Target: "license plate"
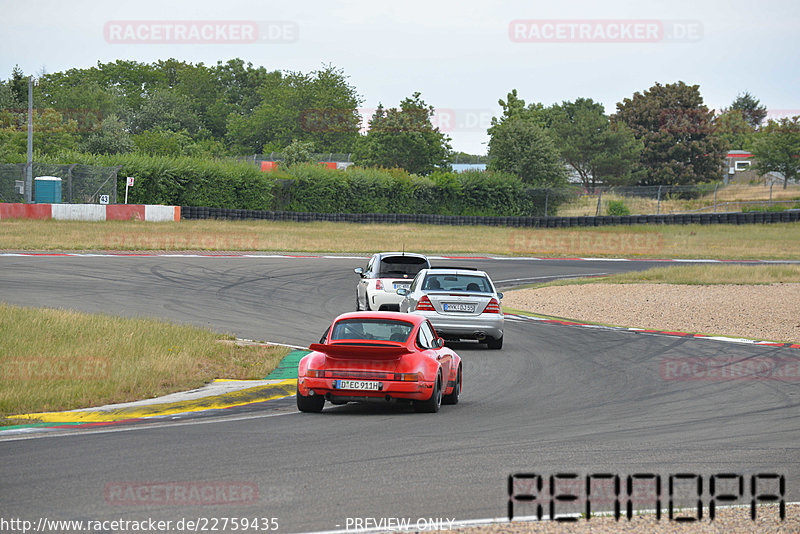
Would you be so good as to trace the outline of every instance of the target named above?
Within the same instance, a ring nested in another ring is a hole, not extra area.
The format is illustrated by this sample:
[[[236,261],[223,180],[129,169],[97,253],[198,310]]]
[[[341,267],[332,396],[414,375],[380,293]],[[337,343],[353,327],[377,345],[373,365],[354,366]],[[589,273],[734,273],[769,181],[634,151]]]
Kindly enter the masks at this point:
[[[336,380],[333,386],[337,389],[357,390],[376,391],[380,391],[382,388],[383,382],[355,380]]]
[[[470,312],[470,313],[474,312],[475,308],[474,304],[449,303],[444,303],[443,306],[444,311]]]
[[[404,283],[393,283],[393,288],[396,289],[403,288],[407,288],[411,285],[410,284]]]

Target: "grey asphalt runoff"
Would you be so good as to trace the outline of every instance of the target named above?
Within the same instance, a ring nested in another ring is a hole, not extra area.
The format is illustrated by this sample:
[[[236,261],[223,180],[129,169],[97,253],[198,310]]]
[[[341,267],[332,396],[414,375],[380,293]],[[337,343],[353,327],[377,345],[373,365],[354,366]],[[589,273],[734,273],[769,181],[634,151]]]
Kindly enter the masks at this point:
[[[508,320],[504,349],[495,352],[471,343],[452,343],[465,362],[462,401],[435,414],[416,414],[404,407],[363,405],[329,406],[320,414],[299,414],[290,399],[212,417],[56,433],[37,438],[0,439],[0,507],[3,518],[174,520],[185,518],[276,517],[281,533],[346,529],[348,518],[442,518],[461,520],[506,516],[508,503],[507,480],[512,473],[571,473],[662,474],[664,497],[669,474],[694,473],[705,477],[703,501],[708,505],[708,477],[718,473],[754,474],[779,473],[786,477],[786,501],[800,501],[800,382],[775,380],[702,381],[665,380],[659,371],[662,359],[688,357],[799,358],[798,350]],[[353,309],[356,278],[351,269],[366,262],[353,258],[0,257],[0,301],[21,305],[48,306],[132,316],[149,316],[209,327],[241,337],[304,345],[316,341],[334,315]],[[209,484],[256,484],[257,496],[247,502],[197,505],[153,502],[141,494],[133,504],[121,504],[108,496],[108,488],[129,484]],[[657,262],[515,261],[463,259],[433,263],[477,266],[498,280],[610,273],[663,265]]]

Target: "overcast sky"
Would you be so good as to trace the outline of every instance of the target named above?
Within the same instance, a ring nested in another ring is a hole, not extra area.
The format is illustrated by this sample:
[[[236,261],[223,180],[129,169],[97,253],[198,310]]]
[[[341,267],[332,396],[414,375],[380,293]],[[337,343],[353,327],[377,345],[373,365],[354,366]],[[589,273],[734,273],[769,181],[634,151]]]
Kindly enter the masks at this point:
[[[527,102],[553,103],[587,96],[604,104],[607,112],[613,112],[617,102],[658,82],[698,84],[707,106],[717,109],[728,106],[738,93],[747,90],[778,115],[800,114],[800,4],[797,0],[735,1],[702,0],[657,2],[618,0],[592,1],[449,1],[435,0],[392,2],[371,1],[139,0],[127,3],[102,0],[0,0],[0,77],[7,79],[16,63],[28,74],[87,67],[121,58],[146,62],[170,58],[209,64],[237,57],[269,69],[310,71],[329,63],[344,70],[362,97],[367,111],[381,102],[389,108],[416,91],[439,111],[438,125],[451,136],[454,150],[484,154],[488,119],[499,112],[498,100],[514,87]],[[207,21],[223,24],[222,33],[212,37],[184,34],[181,43],[162,43],[178,21],[188,31],[205,31],[184,25],[186,21]],[[257,42],[244,42],[255,25]]]

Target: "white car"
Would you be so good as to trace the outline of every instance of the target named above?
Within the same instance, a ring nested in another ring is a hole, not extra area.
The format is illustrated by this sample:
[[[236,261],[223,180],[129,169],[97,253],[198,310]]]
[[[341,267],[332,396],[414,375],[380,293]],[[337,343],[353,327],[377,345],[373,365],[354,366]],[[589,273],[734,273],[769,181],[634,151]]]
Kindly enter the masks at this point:
[[[419,254],[400,252],[383,252],[372,255],[365,268],[358,267],[353,271],[360,276],[356,291],[356,311],[398,311],[402,297],[397,294],[397,289],[408,288],[416,275],[420,270],[430,268],[430,263],[426,256]]]

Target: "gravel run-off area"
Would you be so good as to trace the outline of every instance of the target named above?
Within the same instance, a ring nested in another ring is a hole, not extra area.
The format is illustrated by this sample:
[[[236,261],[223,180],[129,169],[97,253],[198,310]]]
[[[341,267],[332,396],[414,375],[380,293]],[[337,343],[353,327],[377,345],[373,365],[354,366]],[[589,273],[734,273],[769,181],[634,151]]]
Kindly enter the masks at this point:
[[[779,283],[767,285],[688,285],[643,283],[631,284],[596,283],[575,285],[555,286],[508,291],[503,298],[503,306],[544,315],[596,323],[668,331],[677,331],[796,343],[800,343],[800,283]]]
[[[515,534],[532,533],[563,534],[612,533],[626,532],[661,534],[684,534],[796,533],[800,532],[800,504],[787,504],[785,508],[785,519],[781,521],[777,506],[767,505],[757,507],[756,520],[751,519],[751,510],[749,506],[724,509],[718,509],[714,521],[709,520],[706,507],[702,521],[690,522],[671,521],[665,513],[657,520],[655,514],[635,515],[629,521],[624,515],[617,521],[613,516],[593,517],[589,520],[582,518],[575,522],[567,523],[552,521],[518,521],[456,530],[460,534]],[[692,514],[680,514],[687,517]]]

